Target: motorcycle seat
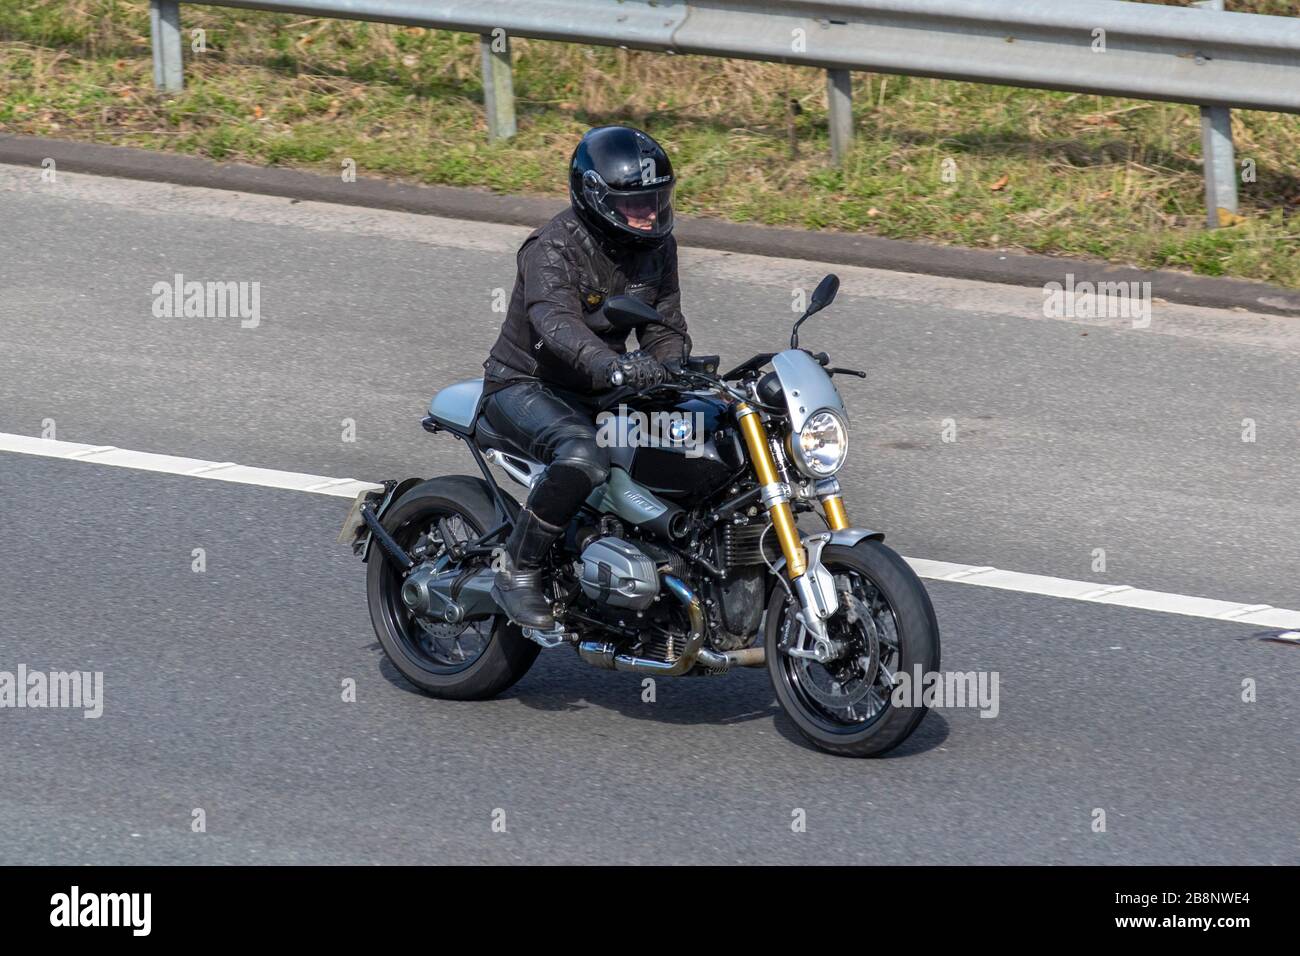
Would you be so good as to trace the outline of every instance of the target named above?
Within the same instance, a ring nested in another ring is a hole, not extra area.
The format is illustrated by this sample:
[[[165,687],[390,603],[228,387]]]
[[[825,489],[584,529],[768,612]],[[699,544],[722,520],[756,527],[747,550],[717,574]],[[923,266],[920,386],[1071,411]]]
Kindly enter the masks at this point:
[[[479,378],[459,382],[444,388],[435,394],[429,405],[429,415],[438,425],[463,436],[473,435],[482,399],[483,380]]]

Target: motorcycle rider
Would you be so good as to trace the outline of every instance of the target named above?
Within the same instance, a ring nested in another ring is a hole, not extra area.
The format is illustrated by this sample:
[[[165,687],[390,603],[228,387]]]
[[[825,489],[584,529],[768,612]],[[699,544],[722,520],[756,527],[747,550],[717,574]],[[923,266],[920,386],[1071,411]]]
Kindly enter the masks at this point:
[[[510,619],[520,625],[550,631],[556,624],[543,591],[542,562],[550,547],[590,494],[609,476],[609,450],[598,442],[595,421],[597,395],[609,388],[614,371],[622,371],[625,384],[641,388],[664,382],[689,352],[690,341],[681,307],[672,211],[673,169],[665,151],[646,133],[629,127],[607,126],[588,130],[571,155],[569,178],[570,206],[527,238],[517,254],[517,276],[505,322],[485,364],[483,414],[491,426],[548,467],[533,486],[506,543],[492,594]],[[613,328],[601,312],[608,297],[632,295],[657,309],[663,324],[639,328],[637,350],[626,350],[626,333]]]

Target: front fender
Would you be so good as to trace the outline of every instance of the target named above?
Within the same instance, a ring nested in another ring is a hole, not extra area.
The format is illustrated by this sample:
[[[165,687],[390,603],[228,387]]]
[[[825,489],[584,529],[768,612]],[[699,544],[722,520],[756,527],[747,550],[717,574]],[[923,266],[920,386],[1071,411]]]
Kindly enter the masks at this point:
[[[847,528],[836,531],[826,531],[803,535],[801,539],[805,544],[811,539],[818,538],[825,539],[825,543],[829,545],[841,545],[847,547],[852,547],[863,540],[870,540],[883,541],[886,535],[882,532],[863,528]],[[777,572],[783,571],[786,562],[783,555],[773,565],[773,570]]]

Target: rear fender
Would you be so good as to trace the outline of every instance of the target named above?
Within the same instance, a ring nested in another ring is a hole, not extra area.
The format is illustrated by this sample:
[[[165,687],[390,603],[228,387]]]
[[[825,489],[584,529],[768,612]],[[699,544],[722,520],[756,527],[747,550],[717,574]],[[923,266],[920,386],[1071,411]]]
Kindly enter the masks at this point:
[[[353,552],[367,563],[373,541],[373,535],[360,516],[361,507],[369,506],[380,521],[398,499],[413,487],[422,483],[426,479],[418,478],[409,478],[399,481],[388,480],[383,482],[383,491],[364,492],[358,495],[340,538],[343,539],[351,529],[352,535],[350,542]]]

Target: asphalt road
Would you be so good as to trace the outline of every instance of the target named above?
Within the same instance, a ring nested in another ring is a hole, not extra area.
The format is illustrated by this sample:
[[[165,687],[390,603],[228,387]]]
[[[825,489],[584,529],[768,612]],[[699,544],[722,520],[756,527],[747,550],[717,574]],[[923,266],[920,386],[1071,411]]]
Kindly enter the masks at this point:
[[[947,669],[999,672],[1000,711],[937,710],[907,745],[883,761],[845,761],[808,749],[778,712],[764,672],[659,683],[656,703],[642,703],[640,678],[588,669],[566,651],[550,652],[501,700],[471,704],[432,701],[415,692],[383,659],[366,616],[362,566],[333,543],[346,503],[340,499],[0,452],[4,509],[0,667],[104,672],[104,714],[0,708],[0,863],[323,862],[1299,863],[1297,703],[1300,651],[1245,625],[932,582]],[[843,388],[855,422],[847,484],[850,514],[911,556],[1300,608],[1297,398],[1300,322],[1155,303],[1150,329],[1115,320],[1045,321],[1038,291],[694,250],[683,256],[685,299],[698,350],[742,358],[788,335],[792,291],[836,270],[844,281],[839,302],[805,326],[803,342],[871,375]],[[0,167],[0,432],[37,435],[51,422],[64,440],[369,480],[472,469],[460,447],[419,429],[424,403],[438,386],[474,375],[499,326],[492,290],[509,287],[520,229],[65,175],[42,185],[36,171]],[[261,320],[154,318],[152,286],[180,272],[188,279],[261,282]],[[192,549],[202,547],[208,569],[191,571]],[[207,832],[191,832],[194,809],[204,809]],[[794,810],[806,811],[806,832],[791,832]],[[1095,548],[1106,549],[1106,572],[1092,571]],[[1243,418],[1255,421],[1255,442],[1242,442]],[[1092,832],[1095,809],[1106,810],[1106,832]],[[1241,701],[1244,679],[1255,682],[1257,701]],[[942,442],[944,419],[953,419],[957,441]]]

